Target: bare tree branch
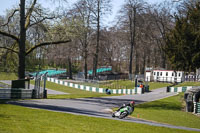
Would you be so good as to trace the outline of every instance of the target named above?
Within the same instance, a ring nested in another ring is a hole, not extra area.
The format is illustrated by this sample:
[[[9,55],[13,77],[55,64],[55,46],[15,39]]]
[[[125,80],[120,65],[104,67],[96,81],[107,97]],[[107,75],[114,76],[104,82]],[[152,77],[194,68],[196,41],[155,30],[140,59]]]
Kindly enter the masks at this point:
[[[29,10],[26,15],[26,20],[25,29],[27,29],[30,24],[30,18],[33,11],[35,5],[37,1],[38,0],[34,0],[32,4],[30,9]]]
[[[14,50],[10,48],[0,46],[0,49],[5,49],[15,53],[18,54],[19,52]]]
[[[18,42],[19,42],[19,38],[16,36],[6,32],[0,30],[0,35],[3,35],[11,38],[17,41]]]
[[[34,23],[30,24],[29,28],[30,27],[34,25],[36,25],[44,21],[45,20],[49,19],[53,19],[57,17],[54,16],[52,17],[45,17],[38,21]]]
[[[12,14],[8,17],[8,19],[7,23],[4,24],[0,26],[0,27],[8,25],[8,23],[9,23],[11,19],[18,10],[19,12],[19,9],[15,9]]]
[[[26,53],[26,55],[30,54],[32,51],[39,47],[49,45],[53,45],[67,43],[73,41],[70,39],[68,40],[62,41],[50,42],[46,42],[40,43],[36,45],[29,49]]]

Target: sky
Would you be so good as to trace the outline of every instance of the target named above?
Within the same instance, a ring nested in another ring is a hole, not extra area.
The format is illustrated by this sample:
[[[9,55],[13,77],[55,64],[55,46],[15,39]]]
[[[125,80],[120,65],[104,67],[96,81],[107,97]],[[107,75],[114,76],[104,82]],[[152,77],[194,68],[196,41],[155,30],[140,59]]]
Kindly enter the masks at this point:
[[[15,7],[19,5],[19,1],[21,0],[0,0],[0,15],[5,15],[6,13],[6,9],[11,9],[14,5]],[[112,15],[109,16],[109,20],[107,20],[109,24],[110,21],[113,21],[117,12],[124,3],[124,0],[112,0],[112,7],[113,5],[112,13],[113,11]],[[47,0],[38,0],[38,2],[39,2],[43,5],[41,6],[47,7],[51,9],[52,9],[56,6],[51,2],[47,2]],[[152,4],[157,3],[159,3],[165,0],[146,0],[147,2]],[[78,0],[68,0],[69,4],[73,3],[74,2]],[[49,3],[51,4],[46,4]]]

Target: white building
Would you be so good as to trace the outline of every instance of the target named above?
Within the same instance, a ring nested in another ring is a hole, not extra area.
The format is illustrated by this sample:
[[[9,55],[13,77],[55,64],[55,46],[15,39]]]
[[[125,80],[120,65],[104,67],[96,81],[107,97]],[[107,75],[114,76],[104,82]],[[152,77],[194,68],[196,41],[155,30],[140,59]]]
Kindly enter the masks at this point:
[[[147,70],[146,72],[145,79],[146,81],[150,81],[165,82],[180,82],[184,81],[184,72],[182,71],[176,71],[176,72],[172,70]]]

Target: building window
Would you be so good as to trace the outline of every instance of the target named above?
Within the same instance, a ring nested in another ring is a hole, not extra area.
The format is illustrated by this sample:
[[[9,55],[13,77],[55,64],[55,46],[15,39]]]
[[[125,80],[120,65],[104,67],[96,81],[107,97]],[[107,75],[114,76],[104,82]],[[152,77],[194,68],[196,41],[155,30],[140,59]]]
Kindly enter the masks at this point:
[[[162,72],[161,71],[160,76],[162,76]]]
[[[156,74],[156,72],[154,72],[154,77]]]
[[[179,77],[181,77],[181,73],[179,73]]]
[[[166,76],[168,76],[168,72],[166,72]]]
[[[157,76],[159,76],[159,72],[157,72]]]
[[[174,75],[174,73],[172,73],[172,78]]]

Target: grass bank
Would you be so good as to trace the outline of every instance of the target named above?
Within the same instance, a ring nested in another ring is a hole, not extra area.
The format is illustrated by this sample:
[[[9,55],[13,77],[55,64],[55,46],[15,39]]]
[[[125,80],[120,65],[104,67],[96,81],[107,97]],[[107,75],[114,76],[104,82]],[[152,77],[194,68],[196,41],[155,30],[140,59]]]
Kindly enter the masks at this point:
[[[155,121],[163,123],[166,123],[179,126],[183,126],[195,128],[200,128],[200,117],[194,115],[183,111],[184,107],[183,97],[183,93],[176,96],[171,97],[160,100],[142,104],[136,106],[135,111],[132,115],[134,117],[138,117],[144,119]]]
[[[12,73],[0,72],[0,80],[16,80],[17,78],[17,74],[16,73]]]
[[[153,82],[149,82],[149,86],[150,90],[161,88],[166,87],[171,85],[173,84],[167,83]]]
[[[185,82],[181,83],[173,87],[177,87],[190,86],[200,86],[200,82]]]

